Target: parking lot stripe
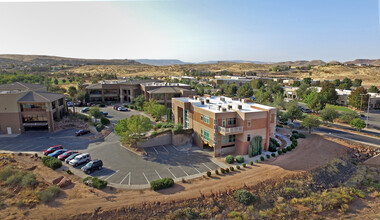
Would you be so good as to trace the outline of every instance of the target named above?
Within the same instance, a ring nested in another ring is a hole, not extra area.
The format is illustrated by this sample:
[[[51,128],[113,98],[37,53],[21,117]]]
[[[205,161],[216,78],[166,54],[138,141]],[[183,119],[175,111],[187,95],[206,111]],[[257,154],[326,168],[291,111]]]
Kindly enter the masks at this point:
[[[172,147],[178,151],[179,151],[173,144]]]
[[[175,179],[177,177],[171,172],[169,168],[168,167],[168,171],[172,174]]]
[[[149,185],[150,183],[148,179],[144,173],[143,171],[142,173],[148,183]]]
[[[129,172],[129,178],[128,185],[130,185],[131,179],[131,172]]]
[[[188,176],[189,176],[187,172],[180,166],[178,167]]]
[[[157,154],[159,154],[157,150],[153,147],[153,148]]]
[[[199,173],[201,173],[198,169],[193,166],[192,167]]]
[[[207,164],[202,163],[203,165],[211,171],[213,170],[206,165]]]
[[[116,172],[112,174],[103,180],[107,180],[118,172],[120,171],[118,170],[116,171],[114,171]]]
[[[161,180],[162,178],[157,171],[156,169],[155,171],[159,177]]]
[[[126,177],[130,176],[130,172],[121,180],[120,184],[122,184],[122,183],[126,178]],[[129,180],[129,186],[130,184],[130,178]]]
[[[161,146],[166,150],[169,154],[169,151],[164,147],[166,146]]]

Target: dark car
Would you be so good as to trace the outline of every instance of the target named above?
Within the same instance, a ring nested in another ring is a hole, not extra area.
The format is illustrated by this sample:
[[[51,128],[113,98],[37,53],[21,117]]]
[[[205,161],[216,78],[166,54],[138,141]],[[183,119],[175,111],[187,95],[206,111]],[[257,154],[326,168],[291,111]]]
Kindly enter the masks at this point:
[[[82,130],[84,129],[78,131],[74,134],[77,136],[86,135],[84,134],[92,133],[88,130]]]
[[[62,145],[56,145],[52,146],[49,148],[43,151],[43,153],[45,156],[51,153],[52,153],[57,150],[62,149],[63,149]]]
[[[84,113],[90,110],[88,109],[90,108],[86,107],[82,109],[81,112]]]
[[[64,153],[59,155],[57,158],[62,161],[64,160],[71,155],[76,154],[74,153],[78,153],[79,152],[72,151],[68,151]]]
[[[102,168],[103,165],[102,160],[94,159],[96,160],[91,161],[81,168],[82,171],[88,174],[89,174],[94,171],[97,170],[103,169]]]
[[[107,116],[109,114],[106,112],[100,112],[102,115]]]

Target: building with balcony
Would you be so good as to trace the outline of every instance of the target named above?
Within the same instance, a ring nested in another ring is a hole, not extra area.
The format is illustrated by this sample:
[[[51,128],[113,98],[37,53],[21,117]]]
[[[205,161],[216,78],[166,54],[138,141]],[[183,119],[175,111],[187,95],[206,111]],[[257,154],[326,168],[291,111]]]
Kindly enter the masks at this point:
[[[172,98],[172,107],[174,122],[183,124],[184,128],[189,129],[193,129],[194,133],[194,143],[201,148],[212,149],[214,152],[214,156],[220,156],[228,154],[248,154],[248,147],[253,137],[258,136],[262,136],[263,140],[263,146],[264,150],[268,150],[271,137],[275,137],[276,108],[259,104],[253,103],[248,99],[231,98],[220,96],[209,96],[205,97],[191,96],[192,97]]]
[[[7,134],[19,134],[30,129],[42,129],[50,131],[48,132],[54,131],[54,123],[62,118],[67,111],[67,107],[64,95],[55,93],[48,93],[45,85],[31,84],[17,82],[15,83],[0,85],[0,133]]]

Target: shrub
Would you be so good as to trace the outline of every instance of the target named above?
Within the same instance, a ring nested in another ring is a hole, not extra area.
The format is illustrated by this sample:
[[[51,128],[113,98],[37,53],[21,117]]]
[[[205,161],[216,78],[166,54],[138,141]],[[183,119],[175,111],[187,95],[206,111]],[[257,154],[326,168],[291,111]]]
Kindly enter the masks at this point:
[[[292,144],[295,146],[299,145],[298,144],[297,140],[293,141],[292,140]]]
[[[168,188],[174,185],[174,180],[171,178],[162,178],[164,179],[156,180],[155,180],[150,183],[151,187],[151,189],[156,190],[154,191],[158,190]]]
[[[53,157],[48,156],[43,158],[42,157],[42,161],[44,165],[49,167],[54,170],[61,167],[62,166],[62,162],[58,159]]]
[[[237,190],[234,194],[235,199],[239,202],[245,205],[249,205],[253,203],[255,200],[255,199],[254,195],[250,192],[244,189],[239,189],[241,190]]]
[[[291,136],[290,139],[292,142],[295,140],[295,137]]]
[[[12,166],[8,166],[6,167],[1,169],[0,172],[0,180],[5,181],[7,180],[7,178],[15,174],[16,172],[17,174],[17,170],[15,168],[14,170]]]
[[[287,151],[284,147],[282,150],[282,153],[286,153]]]
[[[105,117],[101,117],[100,122],[102,125],[109,125],[110,124],[110,120]]]
[[[97,123],[99,124],[95,124],[97,125],[95,126],[97,131],[99,132],[104,129],[104,125],[100,123]]]
[[[259,163],[258,159],[257,161],[256,159],[255,163]]]
[[[305,138],[305,134],[301,133],[299,133],[299,138]]]
[[[58,186],[54,185],[43,191],[42,191],[37,194],[41,202],[42,201],[43,203],[47,203],[51,201],[54,197],[58,195],[61,190]]]
[[[173,134],[178,134],[182,132],[183,131],[183,127],[182,124],[175,124],[173,128],[172,129]]]
[[[244,157],[241,155],[239,155],[235,157],[236,162],[241,163],[245,162],[244,161]]]
[[[38,157],[38,154],[36,153],[33,155],[36,157]]]
[[[224,174],[225,173],[225,169],[224,168],[220,168],[221,173]]]
[[[282,128],[284,126],[280,124],[276,125],[276,127],[278,127]]]
[[[27,174],[22,178],[21,185],[24,187],[32,186],[33,187],[37,185],[38,184],[38,180],[37,182],[35,175],[33,173],[29,173]]]
[[[293,139],[298,139],[299,138],[299,134],[297,133],[295,133],[291,136],[295,138]]]
[[[277,151],[278,155],[281,155],[283,152],[280,150]]]
[[[265,159],[262,155],[260,158],[261,161],[264,161]]]
[[[160,129],[162,127],[162,123],[158,123],[154,126],[158,129]]]
[[[227,167],[225,170],[226,173],[229,173],[230,171]]]
[[[151,134],[151,135],[155,135],[159,133],[157,131],[153,131]]]
[[[70,170],[65,171],[70,175],[73,175],[73,172]]]
[[[249,161],[251,162],[248,164],[253,165],[253,161]]]
[[[289,146],[285,148],[288,150],[286,151],[291,151],[293,148]]]
[[[272,158],[273,157],[276,157],[276,154],[275,153],[271,153]]]
[[[266,158],[269,159],[270,157],[270,155],[266,155]]]
[[[245,162],[244,164],[243,162],[242,165],[245,169],[246,165]],[[250,162],[252,162],[251,160]]]
[[[188,220],[189,219],[196,219],[198,217],[197,214],[193,209],[189,208],[185,208],[183,211],[184,213]]]
[[[207,176],[210,177],[211,176],[211,172],[209,171],[207,171]]]
[[[216,168],[215,173],[217,175],[219,175],[219,172]]]
[[[294,130],[293,129],[292,134],[293,134],[297,133],[296,134],[300,133],[296,130]]]
[[[238,169],[239,171],[240,167],[239,164],[238,166],[237,164],[236,169]]]
[[[234,171],[234,167],[231,166],[229,169],[231,170],[229,171]]]
[[[226,156],[225,160],[227,163],[232,164],[234,161],[234,157],[231,155],[227,155],[229,156]]]
[[[92,187],[96,188],[101,189],[105,188],[107,186],[108,182],[104,180],[102,180],[96,177],[95,177],[93,178],[92,179]]]
[[[17,172],[7,178],[5,182],[8,185],[16,186],[20,184],[23,178],[23,177],[25,174],[24,172],[16,171]]]

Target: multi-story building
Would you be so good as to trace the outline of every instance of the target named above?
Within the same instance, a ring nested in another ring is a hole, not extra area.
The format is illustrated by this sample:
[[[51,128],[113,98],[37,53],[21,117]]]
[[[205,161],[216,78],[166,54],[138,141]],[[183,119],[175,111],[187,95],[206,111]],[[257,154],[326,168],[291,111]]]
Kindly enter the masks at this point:
[[[48,130],[49,132],[54,131],[54,123],[61,118],[67,111],[65,96],[61,94],[47,92],[46,86],[42,85],[16,82],[15,83],[0,85],[0,132],[7,134],[18,134],[23,132],[28,129],[33,129],[35,128]]]
[[[184,127],[193,129],[194,133],[194,141],[196,145],[202,148],[213,148],[214,156],[218,156],[235,153],[242,154],[248,154],[248,147],[253,137],[260,136],[263,138],[263,146],[264,150],[268,150],[270,141],[270,137],[274,137],[275,133],[276,115],[276,108],[254,103],[249,99],[229,98],[221,96],[213,97],[214,96],[204,97],[193,96],[193,97],[172,98],[172,109],[175,123],[182,123]]]
[[[191,89],[189,85],[178,83],[163,83],[156,80],[119,80],[117,81],[103,81],[100,83],[90,85],[86,87],[86,91],[90,97],[90,102],[107,102],[128,103],[132,103],[135,98],[140,95],[144,95],[146,100],[155,99],[158,103],[163,104],[168,107],[172,106],[171,105],[171,97],[177,97],[188,96],[196,93]]]

